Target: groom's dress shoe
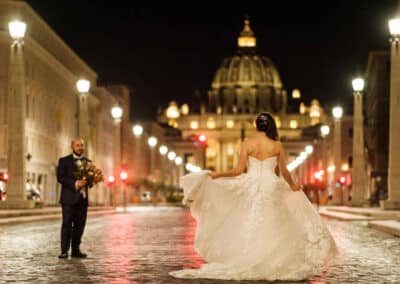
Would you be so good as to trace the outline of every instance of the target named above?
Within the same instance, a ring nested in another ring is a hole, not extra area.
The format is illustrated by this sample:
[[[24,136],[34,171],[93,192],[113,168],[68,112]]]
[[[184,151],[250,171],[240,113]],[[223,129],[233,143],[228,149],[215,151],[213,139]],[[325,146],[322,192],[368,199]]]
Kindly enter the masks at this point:
[[[86,256],[88,255],[79,251],[77,252],[73,252],[71,255],[71,257],[84,258],[88,257]]]
[[[68,253],[61,253],[58,257],[58,258],[63,259],[67,259],[68,257]]]

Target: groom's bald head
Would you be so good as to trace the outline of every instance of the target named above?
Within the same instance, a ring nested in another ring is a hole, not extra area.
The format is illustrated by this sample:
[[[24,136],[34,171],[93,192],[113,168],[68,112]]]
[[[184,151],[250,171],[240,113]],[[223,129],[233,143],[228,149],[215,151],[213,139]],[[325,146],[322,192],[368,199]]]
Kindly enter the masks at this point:
[[[84,142],[83,138],[79,137],[75,137],[71,142],[71,148],[74,154],[78,156],[81,156],[84,152],[85,148],[84,146]]]

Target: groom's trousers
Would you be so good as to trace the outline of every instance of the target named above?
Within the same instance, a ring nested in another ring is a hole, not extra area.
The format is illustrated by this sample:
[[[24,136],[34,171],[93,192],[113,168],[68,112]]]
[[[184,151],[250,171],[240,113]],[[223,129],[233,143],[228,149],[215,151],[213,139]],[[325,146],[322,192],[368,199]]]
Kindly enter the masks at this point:
[[[82,236],[86,222],[87,212],[87,205],[80,201],[77,205],[70,205],[62,204],[62,216],[61,241],[61,249],[62,253],[66,253],[69,249],[71,244],[72,252],[78,252],[81,241]]]

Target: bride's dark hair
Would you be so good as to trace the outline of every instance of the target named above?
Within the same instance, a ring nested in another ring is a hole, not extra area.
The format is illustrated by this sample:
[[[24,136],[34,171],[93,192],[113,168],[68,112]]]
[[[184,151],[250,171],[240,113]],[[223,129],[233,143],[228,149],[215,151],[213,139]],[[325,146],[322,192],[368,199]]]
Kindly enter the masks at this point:
[[[267,112],[262,112],[257,115],[255,122],[257,131],[260,131],[265,132],[266,136],[273,140],[277,140],[280,138],[279,137],[275,121],[271,114]]]

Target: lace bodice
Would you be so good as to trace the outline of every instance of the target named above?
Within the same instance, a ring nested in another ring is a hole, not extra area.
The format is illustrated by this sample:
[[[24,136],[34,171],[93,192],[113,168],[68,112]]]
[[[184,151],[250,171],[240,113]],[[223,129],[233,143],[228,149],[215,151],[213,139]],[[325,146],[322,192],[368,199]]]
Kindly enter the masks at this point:
[[[277,164],[277,156],[275,156],[269,157],[263,160],[259,160],[253,156],[249,156],[248,159],[248,173],[253,175],[254,174],[258,175],[267,174],[275,174],[274,170]]]

